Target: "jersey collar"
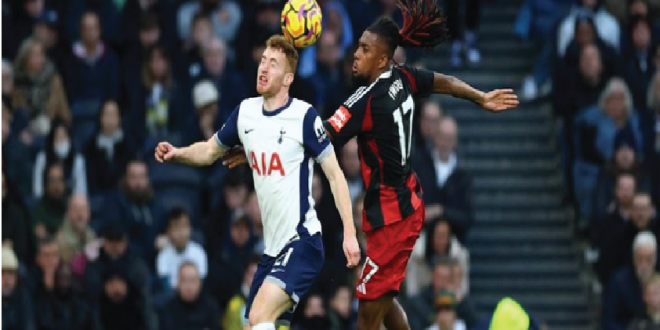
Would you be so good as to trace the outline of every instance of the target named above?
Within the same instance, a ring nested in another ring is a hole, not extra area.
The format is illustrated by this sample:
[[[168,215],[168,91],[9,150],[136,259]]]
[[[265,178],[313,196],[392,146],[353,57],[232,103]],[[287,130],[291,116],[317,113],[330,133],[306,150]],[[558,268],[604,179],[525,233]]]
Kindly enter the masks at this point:
[[[390,69],[382,73],[381,74],[378,78],[381,79],[386,79],[391,77],[392,73],[392,68],[390,68]]]
[[[267,111],[262,105],[262,112],[264,116],[275,116],[280,113],[291,105],[292,101],[292,97],[289,97],[289,98],[286,104],[281,107],[276,109],[272,111]]]

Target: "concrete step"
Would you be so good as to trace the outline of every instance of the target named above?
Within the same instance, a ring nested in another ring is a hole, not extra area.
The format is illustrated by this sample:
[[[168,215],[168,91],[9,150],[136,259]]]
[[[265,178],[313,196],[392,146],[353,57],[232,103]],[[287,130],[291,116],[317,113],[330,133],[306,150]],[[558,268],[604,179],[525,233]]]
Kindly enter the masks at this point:
[[[578,263],[574,261],[548,262],[544,262],[540,261],[523,263],[519,262],[508,262],[505,260],[495,260],[491,261],[484,261],[472,264],[470,270],[470,276],[475,279],[494,278],[525,279],[543,278],[566,279],[572,279],[576,278],[579,268]]]
[[[528,191],[532,192],[537,191],[555,192],[564,190],[563,180],[562,176],[558,175],[549,177],[541,176],[510,176],[488,177],[477,177],[474,181],[474,189],[490,193],[498,191],[507,191],[511,192]]]
[[[483,161],[485,160],[474,161],[468,160],[464,161],[463,166],[470,171],[474,176],[489,175],[522,174],[548,175],[555,174],[560,168],[559,158],[557,155],[556,158],[551,160],[542,159],[540,160],[513,160],[505,159],[491,160]]]
[[[553,127],[545,125],[541,126],[533,126],[505,124],[484,124],[466,123],[460,126],[460,133],[463,138],[469,138],[507,137],[508,138],[514,137],[525,138],[549,138],[554,137]]]
[[[470,259],[474,262],[478,262],[492,260],[510,260],[510,259],[530,261],[539,260],[554,260],[573,261],[577,258],[575,249],[571,246],[560,246],[554,245],[538,246],[519,246],[513,247],[503,246],[487,247],[481,246],[477,243],[473,244],[469,242]]]
[[[569,311],[577,309],[584,309],[587,303],[586,298],[582,293],[562,293],[538,295],[533,293],[527,294],[519,294],[507,295],[519,302],[527,309],[535,311]],[[480,306],[495,306],[504,297],[501,295],[481,295],[475,302]]]
[[[482,160],[486,157],[486,160],[491,160],[495,158],[536,159],[552,159],[557,153],[550,138],[547,139],[549,143],[543,143],[541,140],[540,143],[517,144],[513,147],[511,143],[501,142],[486,142],[476,141],[468,137],[464,137],[461,142],[466,141],[460,146],[461,153],[464,157],[473,161]]]
[[[572,234],[568,228],[550,228],[552,229],[530,227],[520,228],[513,230],[509,228],[486,228],[479,226],[470,230],[469,234],[471,242],[499,241],[507,242],[527,242],[531,241],[536,242],[545,242],[543,241],[553,242],[570,238]]]
[[[475,67],[465,66],[458,68],[452,66],[448,49],[436,55],[425,60],[424,62],[427,68],[445,74],[454,75],[458,75],[464,72],[479,71],[485,71],[496,74],[515,72],[529,72],[535,63],[533,57],[510,57],[508,58],[500,56],[487,56],[481,59],[479,65]]]
[[[479,225],[488,227],[493,226],[501,226],[505,227],[514,226],[540,226],[538,227],[565,225],[571,218],[571,214],[570,210],[561,208],[548,210],[519,210],[505,211],[497,209],[489,210],[480,207],[475,213],[475,218]]]
[[[523,280],[499,279],[477,279],[470,282],[470,289],[476,291],[486,293],[514,294],[523,293],[526,291],[532,291],[545,294],[552,293],[564,293],[581,292],[584,288],[577,278],[573,279],[562,279],[542,278]]]

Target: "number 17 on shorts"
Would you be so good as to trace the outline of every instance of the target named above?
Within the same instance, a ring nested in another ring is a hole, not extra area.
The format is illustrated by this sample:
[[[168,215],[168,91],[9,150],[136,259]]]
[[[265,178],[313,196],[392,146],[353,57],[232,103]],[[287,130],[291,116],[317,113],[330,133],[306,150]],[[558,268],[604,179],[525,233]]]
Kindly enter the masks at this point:
[[[363,295],[367,295],[367,288],[366,286],[370,279],[378,272],[379,268],[377,264],[372,261],[369,257],[367,257],[364,264],[360,277],[360,280],[357,289],[358,293]]]

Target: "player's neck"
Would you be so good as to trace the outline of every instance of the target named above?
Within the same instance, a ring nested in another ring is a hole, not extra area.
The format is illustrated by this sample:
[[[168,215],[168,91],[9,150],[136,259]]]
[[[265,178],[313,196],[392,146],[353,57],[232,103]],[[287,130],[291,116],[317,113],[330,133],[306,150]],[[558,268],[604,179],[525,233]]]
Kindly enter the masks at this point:
[[[374,76],[370,77],[369,82],[370,86],[372,84],[380,77],[386,72],[390,71],[392,69],[392,65],[389,65],[384,68],[380,70],[378,70],[376,74]]]
[[[287,104],[289,100],[289,93],[285,91],[282,91],[278,93],[270,96],[264,96],[264,110],[269,111],[267,112],[273,111],[279,109]]]

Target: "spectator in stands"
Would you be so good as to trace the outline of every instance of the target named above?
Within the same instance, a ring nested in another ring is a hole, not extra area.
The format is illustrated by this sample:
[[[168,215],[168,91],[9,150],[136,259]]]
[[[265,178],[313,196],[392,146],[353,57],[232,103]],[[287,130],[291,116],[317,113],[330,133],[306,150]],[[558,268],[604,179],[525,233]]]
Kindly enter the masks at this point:
[[[456,260],[461,269],[462,275],[457,295],[462,297],[468,294],[469,290],[469,252],[456,238],[453,234],[449,222],[441,218],[434,220],[430,227],[430,233],[426,238],[425,250],[424,257],[429,267],[435,264],[440,257],[450,257]]]
[[[241,211],[231,215],[228,234],[222,240],[218,250],[214,252],[214,257],[210,262],[209,279],[210,287],[216,297],[222,302],[227,302],[235,292],[235,290],[240,284],[243,279],[244,273],[254,249],[254,240],[251,236],[251,228],[250,221],[247,216]]]
[[[247,301],[252,284],[253,277],[257,269],[260,257],[254,256],[249,259],[248,265],[243,275],[242,283],[241,283],[240,288],[229,300],[226,306],[224,314],[222,318],[222,328],[225,330],[243,330],[244,326],[248,325],[245,319],[244,313]]]
[[[51,59],[58,72],[61,72],[64,68],[64,62],[66,58],[66,48],[65,44],[61,39],[58,31],[60,24],[58,11],[54,10],[47,10],[42,13],[33,26],[33,39],[40,41],[44,48],[47,58]]]
[[[58,163],[51,163],[45,169],[43,173],[44,189],[44,194],[38,201],[36,205],[32,210],[31,218],[34,224],[34,233],[37,238],[43,238],[49,235],[55,234],[59,230],[66,212],[67,204],[67,189],[65,179],[65,174],[63,166]]]
[[[648,168],[653,169],[660,168],[660,71],[658,71],[653,78],[653,82],[650,87],[647,98],[649,114],[648,115],[649,119],[645,121],[647,134],[647,164]],[[652,184],[653,188],[652,191],[654,199],[656,205],[660,205],[660,171],[650,171]]]
[[[201,245],[191,240],[191,226],[189,216],[183,208],[173,208],[168,215],[167,232],[169,243],[159,252],[156,263],[156,270],[159,277],[163,282],[164,290],[169,291],[177,287],[180,268],[184,262],[189,261],[193,263],[197,268],[201,277],[205,278],[208,271],[207,257],[205,252]]]
[[[43,136],[47,134],[53,120],[58,119],[68,122],[72,121],[65,92],[61,78],[52,62],[46,56],[43,44],[35,39],[29,38],[22,43],[16,58],[14,71],[15,75],[12,98],[14,107],[26,110],[30,123],[30,132],[37,136]]]
[[[38,242],[35,266],[30,273],[31,277],[31,289],[37,291],[51,291],[55,288],[57,271],[61,263],[60,251],[59,246],[56,240],[50,237],[46,237]]]
[[[2,177],[2,245],[12,248],[21,263],[25,264],[32,261],[34,254],[34,233],[32,223],[28,209],[17,190],[12,181],[8,181],[7,177],[3,170]]]
[[[61,121],[57,120],[53,122],[51,129],[46,138],[44,149],[37,154],[34,165],[33,180],[33,193],[36,198],[41,197],[44,193],[44,171],[47,165],[56,162],[61,163],[64,171],[66,185],[67,189],[73,193],[87,195],[87,183],[85,159],[78,149],[72,141],[72,132],[69,126]]]
[[[97,14],[93,12],[86,12],[80,18],[80,33],[81,39],[73,44],[72,55],[66,65],[66,85],[75,117],[78,107],[100,107],[100,103],[108,99],[118,99],[119,93],[119,82],[118,78],[119,66],[117,57],[107,44],[102,41],[101,36],[102,27]]]
[[[633,199],[630,217],[630,221],[622,224],[614,223],[607,223],[606,236],[606,240],[601,250],[603,263],[602,261],[601,265],[607,265],[612,272],[623,266],[631,263],[631,255],[629,252],[633,246],[633,242],[637,234],[643,231],[648,231],[657,235],[660,231],[660,224],[654,218],[654,208],[649,195],[644,193],[637,193]]]
[[[27,38],[32,34],[34,25],[42,15],[48,11],[46,4],[46,0],[33,0],[31,1],[13,1],[13,3],[5,2],[3,8],[5,8],[10,12],[7,16],[8,25],[11,29],[12,33],[6,33],[3,37],[3,58],[13,58],[21,42]],[[8,40],[5,41],[5,36]]]
[[[189,38],[191,33],[191,23],[196,13],[200,12],[206,15],[210,18],[213,25],[213,30],[215,36],[230,43],[233,43],[238,33],[242,19],[242,12],[240,7],[234,0],[198,0],[185,3],[178,11],[177,18],[178,34],[180,39],[185,40]]]
[[[437,312],[432,325],[425,329],[427,330],[465,330],[466,326],[463,320],[459,319],[456,312],[456,299],[453,293],[448,290],[443,290],[437,294],[434,303],[434,307]]]
[[[591,44],[596,45],[600,52],[604,70],[610,74],[617,73],[620,59],[617,50],[613,47],[605,42],[598,33],[591,15],[586,14],[582,15],[578,15],[575,21],[575,37],[568,45],[566,50],[557,57],[555,70],[563,70],[569,72],[574,72],[579,68],[580,51],[583,47]]]
[[[573,8],[569,14],[561,23],[559,27],[557,43],[557,49],[560,55],[564,54],[568,46],[575,36],[574,30],[575,22],[579,16],[585,13],[592,14],[596,29],[599,36],[609,45],[617,50],[619,49],[620,37],[620,28],[617,21],[607,10],[603,5],[601,0],[581,0],[580,5]]]
[[[660,275],[656,273],[649,279],[644,288],[643,298],[645,305],[645,310],[638,313],[634,320],[630,324],[627,330],[652,330],[660,327]]]
[[[413,164],[421,182],[425,183],[424,188],[424,199],[426,203],[426,221],[439,217],[443,217],[449,221],[454,233],[460,242],[464,242],[467,234],[473,222],[471,202],[471,192],[472,180],[470,174],[460,166],[456,150],[458,135],[458,129],[456,121],[450,117],[445,117],[440,120],[434,140],[435,150],[428,152],[418,152]]]
[[[153,309],[146,299],[143,298],[141,290],[132,282],[126,273],[129,269],[117,267],[113,267],[103,272],[103,291],[99,305],[99,316],[100,324],[104,330],[124,330],[128,329],[151,330],[159,329],[153,317]]]
[[[316,90],[317,100],[308,100],[317,106],[322,117],[326,114],[332,113],[335,109],[327,108],[330,102],[329,98],[333,91],[341,82],[341,62],[340,35],[333,31],[324,31],[316,45],[316,73],[311,77]]]
[[[135,79],[142,70],[145,63],[148,62],[148,51],[153,48],[161,44],[161,29],[158,16],[154,13],[146,12],[136,20],[140,24],[136,28],[137,32],[135,42],[128,43],[121,59],[121,75],[122,79],[120,80],[121,90],[126,102],[131,110],[136,112],[142,109],[145,98],[143,94],[142,79]],[[131,2],[136,3],[139,1],[132,1]]]
[[[638,155],[642,155],[643,147],[642,129],[638,115],[633,108],[631,94],[624,81],[619,78],[612,78],[601,95],[598,106],[584,110],[576,120],[576,124],[579,129],[579,135],[576,146],[580,150],[573,168],[575,180],[575,195],[581,197],[578,203],[581,216],[590,217],[589,210],[593,202],[593,195],[598,175],[602,164],[613,159],[617,139],[624,141],[634,148]]]
[[[303,305],[303,310],[302,315],[299,320],[294,329],[299,330],[330,330],[331,328],[330,320],[327,313],[325,303],[321,295],[316,293],[312,293],[307,296]]]
[[[196,263],[186,261],[180,265],[179,270],[177,290],[177,295],[168,301],[160,313],[160,325],[159,329],[166,330],[178,330],[182,329],[191,330],[220,330],[220,311],[215,301],[202,292],[202,277]]]
[[[425,150],[430,151],[434,149],[434,138],[437,133],[439,125],[439,122],[443,114],[443,110],[439,102],[430,99],[423,102],[421,108],[421,114],[419,118],[419,138],[416,140],[418,147],[423,147]]]
[[[635,178],[629,174],[622,174],[617,178],[615,190],[615,199],[608,205],[606,216],[600,219],[594,219],[591,230],[592,242],[601,252],[596,268],[599,278],[604,285],[609,282],[609,277],[614,270],[620,266],[620,260],[616,259],[608,259],[604,251],[610,249],[617,254],[628,252],[609,247],[609,242],[620,234],[624,229],[631,218],[634,197],[636,192],[636,185]]]
[[[602,325],[604,330],[617,329],[624,329],[632,320],[636,313],[643,311],[645,308],[642,296],[643,288],[647,284],[654,274],[657,256],[657,243],[656,238],[653,233],[646,231],[638,234],[635,238],[633,246],[633,263],[618,270],[613,276],[606,289],[603,299],[603,314]]]
[[[465,29],[463,33],[460,32],[461,25],[459,20],[461,17],[459,8],[462,1],[456,0],[450,0],[445,3],[448,22],[448,31],[452,41],[451,50],[451,64],[456,67],[460,67],[463,62],[462,53],[464,52],[468,62],[471,65],[479,64],[481,57],[480,53],[477,47],[477,31],[480,15],[481,0],[470,0],[466,2],[465,23]]]
[[[188,136],[184,139],[190,143],[210,139],[220,127],[217,120],[218,112],[218,104],[220,97],[215,85],[211,81],[205,80],[197,83],[193,89],[193,102],[196,110],[197,116],[189,116],[192,123],[187,131]]]
[[[74,257],[78,256],[84,253],[85,247],[96,239],[96,235],[89,226],[90,218],[90,212],[89,203],[87,197],[83,195],[77,195],[75,194],[70,197],[66,217],[57,235],[57,240],[60,247],[60,255],[64,264],[69,265]]]
[[[360,161],[358,153],[358,149],[357,138],[353,138],[344,145],[341,151],[340,163],[346,177],[352,201],[355,201],[358,196],[364,191],[360,168]]]
[[[221,38],[214,37],[204,42],[202,50],[204,68],[200,75],[193,75],[193,80],[209,79],[214,83],[220,95],[224,96],[220,100],[219,105],[218,120],[219,124],[223,124],[227,119],[231,113],[240,103],[248,95],[245,88],[246,84],[243,79],[243,76],[232,67],[227,65],[227,45]]]
[[[122,176],[130,159],[134,156],[134,152],[122,127],[122,118],[118,105],[115,101],[109,100],[104,103],[98,118],[98,128],[95,136],[86,147],[85,152],[88,188],[91,195],[105,194],[116,187]]]
[[[129,248],[129,241],[128,234],[124,227],[117,223],[112,223],[105,227],[102,234],[103,238],[101,248],[96,259],[92,258],[86,268],[85,274],[86,290],[94,302],[102,295],[105,276],[111,273],[113,269],[123,269],[126,273],[121,277],[126,279],[130,285],[141,291],[141,298],[147,301],[151,301],[149,282],[150,273],[144,261]]]
[[[141,76],[142,85],[131,114],[132,133],[136,139],[135,143],[141,148],[147,138],[157,138],[168,136],[182,129],[181,124],[184,107],[181,96],[182,91],[173,76],[171,64],[163,46],[156,46],[147,50]]]
[[[23,134],[25,131],[20,122],[27,122],[27,120],[20,120],[26,118],[19,112],[10,108],[10,100],[5,98],[3,93],[2,112],[2,169],[17,185],[18,192],[23,199],[28,200],[32,197],[32,154],[28,145],[32,143],[30,133]],[[5,80],[3,79],[2,85],[4,90],[5,84]]]
[[[356,324],[356,313],[354,313],[351,305],[353,290],[348,286],[342,285],[335,290],[329,304],[328,316],[330,320],[332,330],[336,330],[353,329]]]
[[[144,257],[151,257],[155,254],[154,241],[163,227],[162,220],[165,213],[165,209],[155,196],[149,177],[147,164],[141,160],[135,159],[128,162],[123,179],[120,183],[119,188],[108,197],[105,203],[104,222],[120,221],[127,231],[130,237],[130,244],[137,254]]]
[[[65,264],[60,264],[55,275],[55,282],[53,287],[49,288],[42,286],[38,286],[34,296],[34,306],[37,313],[36,321],[38,329],[65,329],[78,330],[93,329],[95,325],[94,312],[76,286],[71,267]]]
[[[635,108],[640,109],[644,109],[648,87],[655,72],[654,55],[654,42],[657,42],[652,34],[651,24],[647,18],[637,17],[631,22],[628,34],[624,40],[628,40],[624,51],[623,57],[626,64],[624,73],[626,81],[630,87]]]
[[[176,16],[175,3],[164,0],[131,0],[126,2],[121,12],[121,34],[125,44],[136,43],[143,40],[142,17],[149,16],[157,17],[159,36],[157,39],[162,40],[166,48],[172,50],[178,39],[176,28],[176,24],[172,24],[176,21]],[[154,28],[149,31],[154,31]]]
[[[640,162],[634,149],[630,144],[620,138],[617,142],[616,150],[613,159],[600,171],[594,194],[594,201],[592,211],[592,219],[601,219],[606,216],[608,204],[614,199],[614,195],[616,179],[619,175],[627,173],[632,174],[635,178],[640,191],[650,191],[650,183],[649,176],[641,162]]]
[[[19,266],[19,261],[11,248],[3,245],[2,250],[2,320],[2,326],[3,330],[36,330],[35,323],[35,318],[31,296],[18,274]]]
[[[212,39],[214,34],[212,22],[210,17],[200,12],[199,12],[194,15],[192,20],[190,23],[192,32],[189,38],[182,40],[183,44],[182,54],[183,58],[179,63],[176,63],[177,73],[180,77],[194,76],[200,71],[203,64],[202,50],[206,41]]]
[[[457,261],[454,259],[446,258],[440,258],[434,266],[432,282],[428,287],[422,290],[418,296],[408,300],[407,312],[409,319],[410,325],[412,329],[424,329],[430,326],[432,321],[435,317],[434,304],[436,296],[439,292],[446,290],[455,291],[455,283],[453,283],[453,266]],[[475,308],[469,296],[465,296],[460,300],[457,299],[456,306],[456,311],[458,318],[464,320],[468,329],[476,325],[479,321]]]
[[[120,32],[120,11],[121,5],[113,1],[85,0],[70,0],[65,7],[60,10],[63,12],[65,25],[64,27],[68,43],[71,44],[84,37],[85,31],[80,29],[79,23],[83,20],[85,15],[93,12],[98,18],[99,24],[103,28],[100,35],[112,48],[120,48],[122,40]]]

